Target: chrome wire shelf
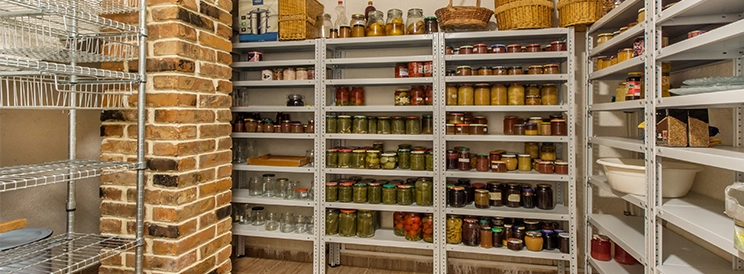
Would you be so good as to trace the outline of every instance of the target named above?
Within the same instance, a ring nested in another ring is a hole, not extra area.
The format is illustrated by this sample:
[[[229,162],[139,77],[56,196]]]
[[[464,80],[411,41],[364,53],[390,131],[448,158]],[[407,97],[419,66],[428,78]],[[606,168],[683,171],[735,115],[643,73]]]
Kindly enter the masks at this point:
[[[110,236],[106,236],[91,234],[69,233],[60,235],[44,240],[5,251],[0,253],[0,273],[68,273],[84,269],[137,246],[134,239],[126,239]]]
[[[121,8],[122,5],[117,5],[109,6],[105,3],[116,3],[118,0],[91,0],[93,1],[68,0],[0,0],[0,17],[11,17],[25,16],[34,17],[43,16],[48,20],[59,25],[57,28],[65,29],[69,28],[68,24],[75,21],[78,33],[85,33],[109,31],[138,32],[137,26],[116,21],[99,16],[98,14],[115,13],[123,13],[137,8]],[[134,2],[137,0],[119,0],[125,2]],[[94,3],[100,3],[99,7]],[[107,12],[109,8],[111,12]]]
[[[90,160],[65,160],[40,164],[6,167],[0,168],[0,193],[15,190],[70,181],[95,177],[134,169],[137,163],[123,162],[105,162]],[[0,266],[2,261],[3,256],[0,256]]]
[[[0,67],[4,67],[0,71],[17,70],[24,70],[33,72],[0,72],[0,76],[13,76],[43,73],[65,75],[71,76],[73,75],[83,77],[83,79],[79,79],[77,83],[88,83],[85,81],[95,81],[103,83],[120,82],[124,82],[139,83],[139,77],[137,74],[115,71],[68,65],[41,61],[25,58],[4,55],[0,55]]]
[[[129,99],[132,91],[136,90],[137,85],[131,82],[117,83],[94,82],[90,83],[73,85],[69,82],[69,78],[64,76],[39,74],[35,75],[9,76],[0,76],[0,108],[36,108],[85,109],[119,109],[129,106]]]

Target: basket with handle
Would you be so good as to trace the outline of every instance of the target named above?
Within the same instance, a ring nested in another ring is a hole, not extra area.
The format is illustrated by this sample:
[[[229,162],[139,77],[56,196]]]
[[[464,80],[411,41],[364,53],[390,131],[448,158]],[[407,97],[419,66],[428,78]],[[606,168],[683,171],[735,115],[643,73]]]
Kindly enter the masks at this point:
[[[497,20],[498,28],[502,30],[529,29],[549,28],[553,26],[553,15],[554,5],[552,1],[548,0],[514,0],[502,5],[498,4],[500,0],[495,0],[496,7],[494,12]]]
[[[559,24],[561,27],[574,26],[584,26],[595,22],[601,18],[603,14],[603,0],[559,0],[557,5],[558,11]]]
[[[491,10],[480,6],[481,2],[480,0],[476,0],[476,6],[453,6],[452,0],[449,0],[449,3],[446,7],[438,9],[435,13],[442,28],[446,30],[481,30],[485,29],[493,14]]]
[[[278,20],[279,26],[279,40],[285,41],[288,40],[294,40],[315,39],[315,24],[322,24],[322,22],[316,22],[316,17],[324,12],[324,6],[316,0],[279,0],[279,16]]]

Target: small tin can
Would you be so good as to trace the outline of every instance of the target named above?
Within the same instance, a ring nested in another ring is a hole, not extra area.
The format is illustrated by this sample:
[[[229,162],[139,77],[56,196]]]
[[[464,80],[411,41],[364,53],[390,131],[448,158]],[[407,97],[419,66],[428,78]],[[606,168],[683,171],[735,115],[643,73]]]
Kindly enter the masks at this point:
[[[248,52],[248,61],[246,62],[256,62],[263,61],[263,56],[262,52],[254,51],[250,52]]]

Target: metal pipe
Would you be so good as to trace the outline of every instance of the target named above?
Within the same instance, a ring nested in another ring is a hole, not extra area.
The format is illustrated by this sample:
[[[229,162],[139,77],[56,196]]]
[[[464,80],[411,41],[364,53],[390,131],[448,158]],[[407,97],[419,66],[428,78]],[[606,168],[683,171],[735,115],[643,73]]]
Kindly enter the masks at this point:
[[[76,160],[76,138],[77,126],[76,128],[77,113],[76,109],[77,103],[76,85],[74,83],[70,88],[70,111],[68,119],[68,139],[68,159],[72,161]],[[73,233],[75,230],[76,190],[76,180],[70,180],[67,184],[67,195],[66,208],[67,218],[66,233]],[[70,27],[71,33],[71,42],[69,46],[70,50],[70,65],[73,69],[77,64],[76,57],[76,46],[78,42],[77,30],[78,24],[77,20],[72,20]],[[73,74],[70,78],[72,83],[77,82],[77,76]],[[76,2],[73,2],[71,7],[73,12],[77,10],[77,6]],[[71,174],[67,176],[72,176]]]
[[[138,87],[137,142],[137,173],[136,196],[136,239],[137,245],[135,253],[135,273],[143,273],[144,239],[144,208],[145,174],[145,147],[146,89],[147,84],[146,73],[147,41],[146,8],[147,4],[147,0],[139,0],[139,48],[138,71],[140,82]]]

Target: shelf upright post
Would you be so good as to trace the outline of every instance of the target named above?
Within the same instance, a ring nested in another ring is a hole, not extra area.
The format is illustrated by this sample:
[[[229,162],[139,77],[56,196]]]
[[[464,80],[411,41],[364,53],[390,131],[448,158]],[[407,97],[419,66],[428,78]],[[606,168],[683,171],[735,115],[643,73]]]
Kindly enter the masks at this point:
[[[660,17],[662,4],[661,0],[648,0],[644,2],[646,7],[645,24],[645,51],[643,56],[645,69],[644,76],[644,87],[646,91],[644,96],[645,124],[644,138],[645,142],[645,163],[647,183],[647,208],[645,212],[645,257],[646,273],[656,273],[657,269],[663,262],[662,251],[662,223],[659,219],[660,215],[662,186],[661,177],[661,157],[658,157],[655,143],[656,119],[656,107],[661,97],[661,64],[657,59],[661,46],[661,27],[656,24],[657,18]]]
[[[316,231],[314,231],[315,237],[313,244],[313,268],[315,274],[320,274],[325,273],[325,251],[323,239],[325,232],[325,210],[323,202],[325,201],[325,174],[323,169],[326,161],[325,156],[326,147],[325,138],[321,135],[325,130],[325,106],[326,90],[324,81],[326,72],[325,65],[326,50],[325,43],[325,39],[316,39],[314,44],[315,68],[315,85],[314,89],[315,106],[314,119],[320,123],[315,125],[314,160],[315,171],[314,176],[315,193],[314,198],[315,204],[313,217]]]
[[[137,114],[137,154],[136,211],[136,232],[135,273],[143,273],[144,241],[144,217],[145,213],[144,209],[145,183],[145,170],[146,166],[145,161],[145,139],[146,103],[146,95],[147,77],[146,73],[147,41],[147,20],[146,14],[147,0],[139,0],[139,23],[138,27],[139,31],[139,48],[138,71],[139,76]]]
[[[68,154],[69,160],[74,161],[76,158],[76,136],[77,128],[76,124],[77,118],[77,113],[76,109],[77,105],[76,83],[78,79],[77,75],[71,75],[70,80],[72,84],[70,88],[70,103],[68,133],[69,142],[68,145]],[[75,233],[76,190],[76,180],[71,180],[67,182],[67,195],[66,208],[67,216],[66,233]],[[70,66],[74,69],[77,65],[77,53],[76,48],[78,41],[78,19],[74,16],[70,23],[70,29],[71,41],[69,46],[70,48]],[[71,4],[71,9],[73,13],[76,13],[78,8],[78,3],[74,1]]]
[[[577,182],[576,165],[577,161],[575,152],[577,148],[576,143],[577,130],[576,125],[577,121],[576,110],[576,87],[575,83],[576,75],[576,66],[575,55],[576,57],[575,42],[576,42],[574,28],[569,26],[566,43],[568,51],[567,63],[568,73],[567,89],[568,105],[568,114],[570,123],[568,123],[568,150],[569,166],[574,167],[569,169],[569,178],[567,183],[568,193],[569,221],[569,231],[571,239],[577,239],[578,235],[576,222],[577,218],[576,184]],[[569,270],[571,274],[578,274],[577,260],[578,246],[576,241],[571,241],[570,253],[571,257]]]
[[[744,145],[742,131],[744,129],[744,125],[742,119],[744,119],[744,108],[740,106],[734,109],[733,125],[734,133],[734,147],[741,147]],[[742,62],[742,57],[732,59],[733,66],[732,70],[733,72],[733,76],[740,76],[744,75],[743,72],[744,65]],[[740,271],[744,269],[744,260],[738,256],[732,255],[732,269]],[[736,180],[739,182],[744,182],[744,173],[740,172],[736,172]]]
[[[446,232],[446,190],[445,165],[446,143],[444,140],[445,125],[444,120],[446,116],[444,95],[446,86],[445,79],[446,65],[444,59],[444,51],[445,45],[444,32],[438,32],[433,35],[432,48],[433,63],[432,67],[434,80],[433,85],[434,101],[431,103],[435,106],[433,114],[434,140],[433,144],[435,156],[434,167],[435,177],[433,178],[434,186],[434,218],[433,223],[435,240],[434,245],[433,274],[447,273],[447,269]]]
[[[592,268],[589,262],[588,250],[590,250],[590,240],[591,238],[589,217],[592,213],[593,203],[593,189],[592,185],[589,181],[593,175],[594,157],[593,145],[589,144],[589,139],[593,134],[593,125],[594,127],[593,113],[589,107],[593,102],[593,97],[595,90],[592,80],[589,80],[590,74],[594,67],[592,59],[586,53],[591,52],[594,44],[593,38],[590,34],[590,32],[586,32],[586,37],[585,41],[586,45],[584,76],[586,81],[585,87],[586,89],[585,96],[583,96],[583,104],[586,108],[584,119],[584,127],[585,133],[583,141],[584,149],[584,177],[582,181],[584,204],[584,219],[581,223],[581,227],[584,234],[584,254],[583,267],[586,274],[592,274]]]

